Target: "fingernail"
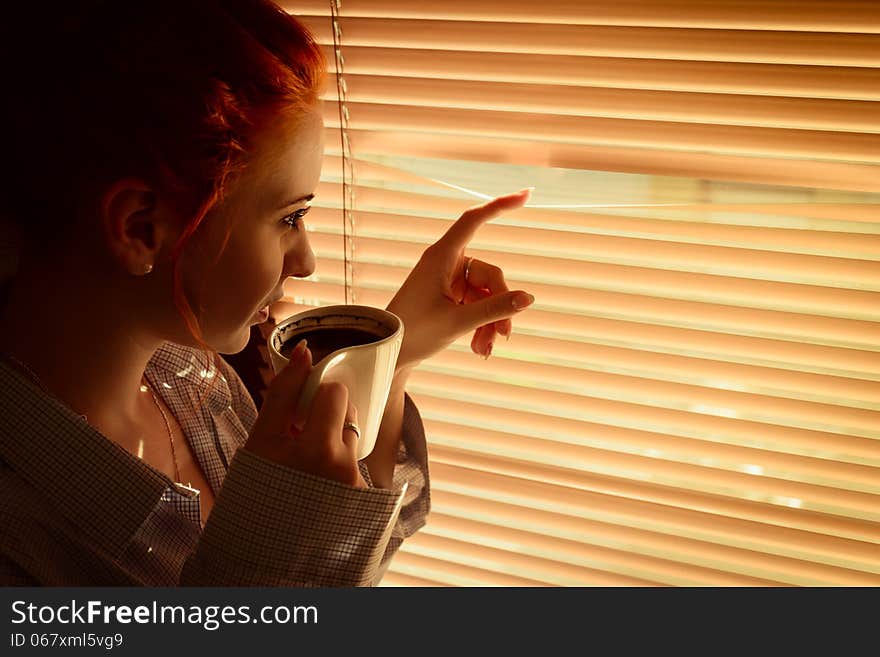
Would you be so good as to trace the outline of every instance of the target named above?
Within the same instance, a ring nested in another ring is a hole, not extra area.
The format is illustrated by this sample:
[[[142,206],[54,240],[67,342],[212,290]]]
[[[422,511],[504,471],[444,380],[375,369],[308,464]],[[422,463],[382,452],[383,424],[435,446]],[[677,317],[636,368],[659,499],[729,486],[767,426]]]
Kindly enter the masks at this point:
[[[529,306],[534,302],[534,296],[530,294],[526,293],[520,293],[513,298],[512,304],[515,309],[519,310]]]
[[[306,339],[301,339],[297,344],[290,356],[289,363],[295,363],[303,360],[303,356],[307,347],[307,343]]]

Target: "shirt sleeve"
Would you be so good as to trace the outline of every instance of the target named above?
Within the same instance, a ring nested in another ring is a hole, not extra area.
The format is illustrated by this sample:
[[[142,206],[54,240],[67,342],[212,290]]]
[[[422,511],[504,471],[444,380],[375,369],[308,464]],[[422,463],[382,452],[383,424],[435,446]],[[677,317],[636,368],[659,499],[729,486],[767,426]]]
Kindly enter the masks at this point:
[[[197,549],[184,566],[182,585],[233,585],[352,586],[377,584],[402,541],[424,526],[430,507],[430,497],[426,443],[423,422],[412,398],[405,394],[402,436],[391,490],[372,487],[364,461],[359,464],[369,489],[359,489],[283,466],[239,448],[232,460]],[[234,369],[221,358],[219,365],[231,390],[232,406],[249,432],[257,415],[254,403]],[[215,573],[224,573],[221,582]]]
[[[399,513],[406,490],[359,489],[280,465],[240,448],[236,453],[195,552],[186,562],[181,577],[181,585],[238,586],[364,586],[373,583]]]
[[[427,448],[424,425],[417,407],[409,394],[405,393],[402,435],[393,476],[392,487],[399,490],[405,483],[407,486],[398,520],[394,527],[379,570],[373,583],[378,584],[388,567],[393,556],[404,541],[424,526],[430,510],[430,485]],[[367,483],[372,486],[365,461],[359,463],[361,473]]]

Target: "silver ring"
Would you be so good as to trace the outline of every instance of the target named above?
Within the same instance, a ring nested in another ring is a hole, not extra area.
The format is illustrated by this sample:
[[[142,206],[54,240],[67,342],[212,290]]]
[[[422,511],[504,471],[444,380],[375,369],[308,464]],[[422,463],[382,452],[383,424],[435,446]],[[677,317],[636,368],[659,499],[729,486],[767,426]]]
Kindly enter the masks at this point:
[[[467,283],[469,279],[470,270],[473,259],[472,257],[468,256],[466,259],[464,273],[464,279]]]
[[[346,421],[343,426],[343,430],[350,429],[356,433],[356,437],[359,441],[360,437],[360,430],[357,424],[352,422]]]

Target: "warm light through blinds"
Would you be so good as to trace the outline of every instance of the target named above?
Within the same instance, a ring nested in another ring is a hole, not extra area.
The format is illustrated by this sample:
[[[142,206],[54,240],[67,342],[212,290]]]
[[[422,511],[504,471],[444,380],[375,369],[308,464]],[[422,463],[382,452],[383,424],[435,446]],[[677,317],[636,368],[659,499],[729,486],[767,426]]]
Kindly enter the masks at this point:
[[[382,583],[387,586],[619,586],[880,585],[880,102],[880,5],[875,2],[555,0],[443,0],[417,4],[388,0],[345,0],[339,6],[337,42],[342,57],[351,169],[343,169],[331,4],[319,0],[281,3],[316,33],[332,70],[325,105],[327,157],[308,228],[319,266],[312,278],[289,281],[277,317],[306,306],[350,302],[385,307],[420,255],[466,208],[488,197],[535,185],[530,204],[481,228],[467,253],[502,266],[510,286],[533,292],[537,304],[515,319],[511,341],[497,343],[488,362],[470,352],[468,335],[415,371],[409,388],[425,420],[431,459],[432,511],[426,527],[404,544]],[[352,199],[347,272],[342,198]]]

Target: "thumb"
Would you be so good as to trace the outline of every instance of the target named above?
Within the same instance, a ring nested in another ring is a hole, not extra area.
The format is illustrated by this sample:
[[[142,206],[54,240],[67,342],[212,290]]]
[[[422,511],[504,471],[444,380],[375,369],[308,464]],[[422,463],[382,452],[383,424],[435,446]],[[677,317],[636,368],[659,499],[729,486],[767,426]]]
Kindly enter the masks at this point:
[[[488,297],[484,299],[463,305],[461,310],[468,330],[500,320],[508,318],[531,305],[534,301],[534,297],[522,290],[517,290]]]
[[[275,433],[287,433],[294,422],[296,407],[306,380],[311,370],[312,357],[305,340],[301,340],[296,346],[291,354],[287,365],[276,375],[267,388],[259,415],[259,420],[263,430]]]

